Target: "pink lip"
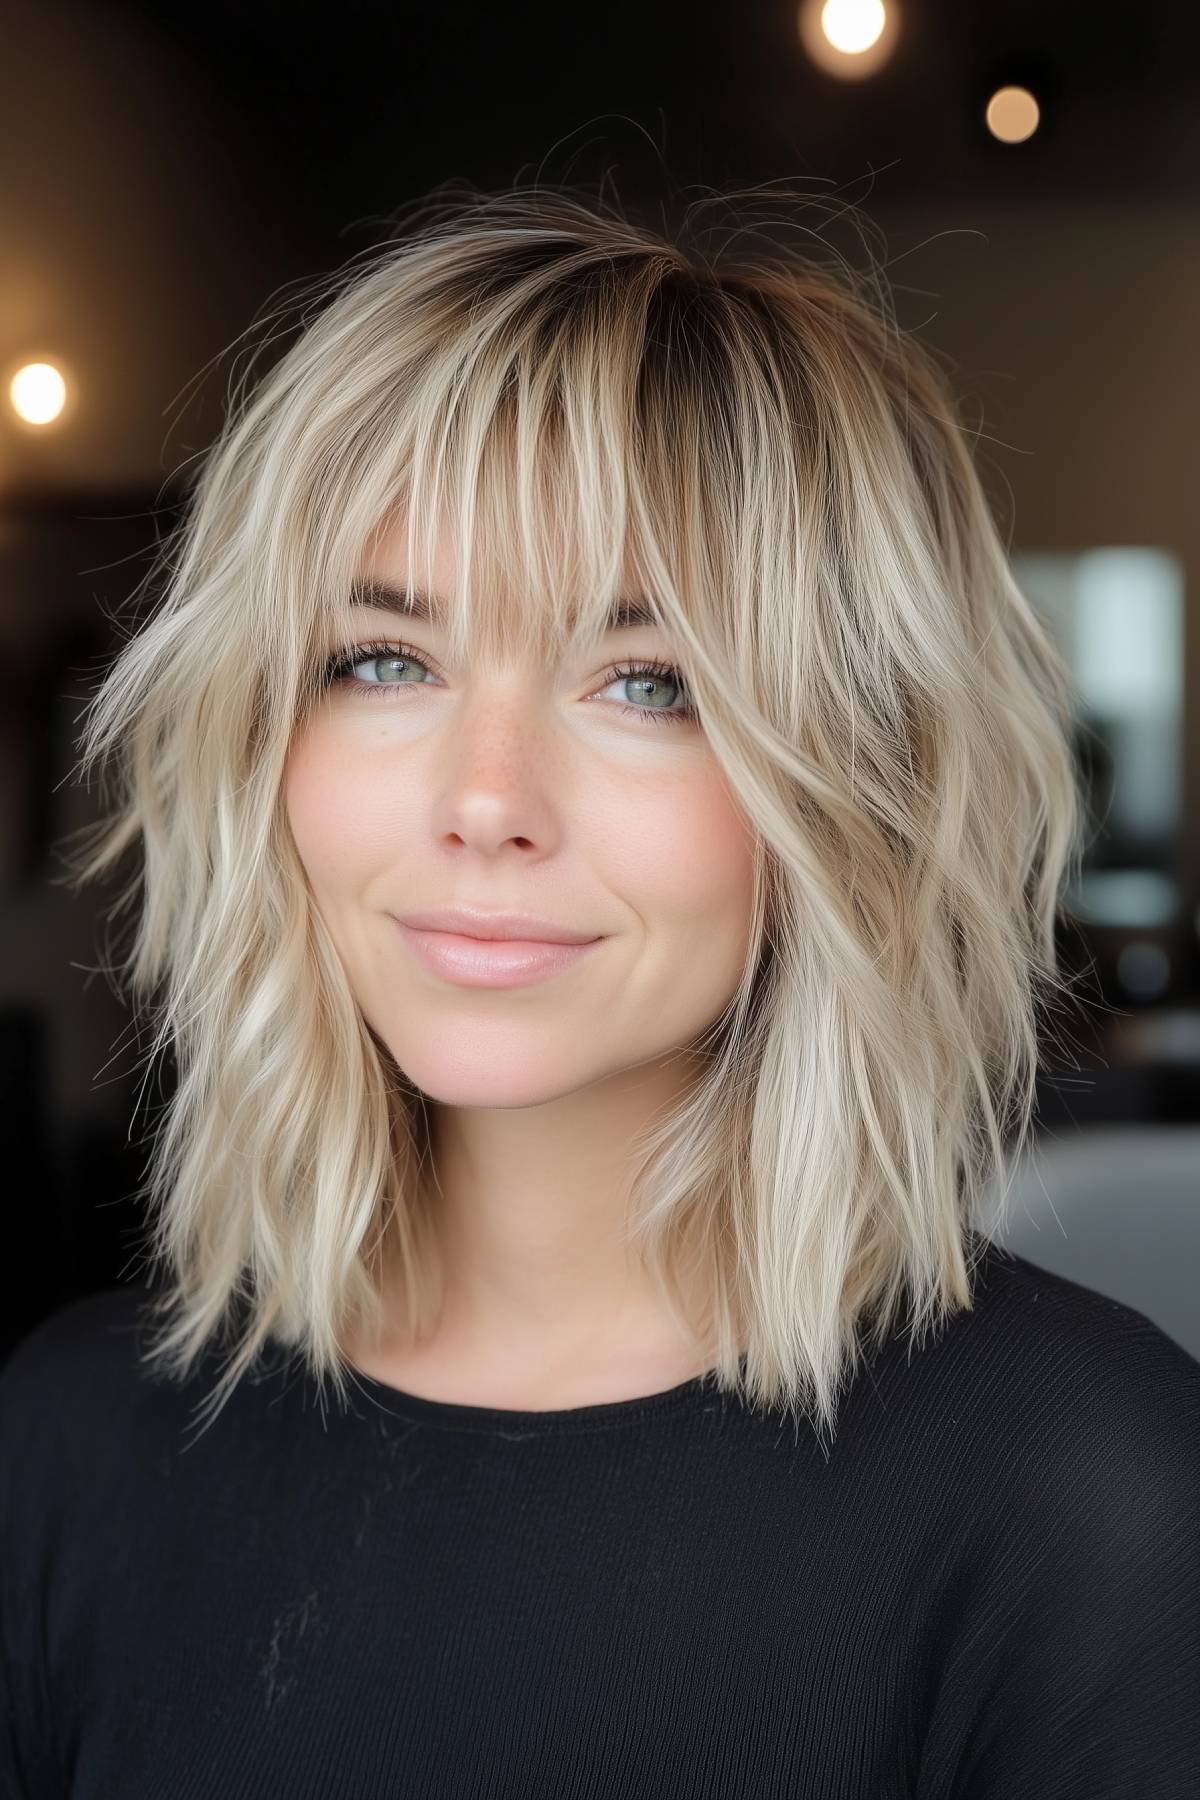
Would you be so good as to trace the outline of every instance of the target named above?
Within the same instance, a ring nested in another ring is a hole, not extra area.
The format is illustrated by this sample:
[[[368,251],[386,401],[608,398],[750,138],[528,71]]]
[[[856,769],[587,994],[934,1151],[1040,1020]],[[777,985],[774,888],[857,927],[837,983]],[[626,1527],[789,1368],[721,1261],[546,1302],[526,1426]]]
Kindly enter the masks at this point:
[[[506,988],[539,981],[568,968],[583,957],[601,938],[577,944],[508,939],[484,939],[442,931],[418,929],[396,920],[401,932],[427,967],[442,977],[464,985],[495,988]]]
[[[593,941],[598,935],[568,927],[524,913],[490,910],[463,905],[406,912],[398,916],[401,922],[416,929],[463,935],[479,939],[496,939],[577,944]]]

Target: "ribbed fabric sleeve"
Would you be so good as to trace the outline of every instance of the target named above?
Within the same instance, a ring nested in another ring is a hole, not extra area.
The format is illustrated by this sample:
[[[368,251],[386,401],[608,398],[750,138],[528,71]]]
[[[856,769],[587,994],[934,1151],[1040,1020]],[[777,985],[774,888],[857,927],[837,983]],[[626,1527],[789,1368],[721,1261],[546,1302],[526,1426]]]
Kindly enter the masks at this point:
[[[141,1289],[117,1288],[61,1309],[24,1340],[0,1374],[0,1793],[12,1800],[690,1800],[1196,1800],[1200,1793],[1200,1364],[1144,1315],[990,1244],[976,1275],[975,1304],[918,1347],[898,1330],[848,1389],[831,1447],[778,1412],[754,1412],[703,1377],[648,1398],[538,1413],[434,1402],[359,1376],[346,1413],[288,1357],[243,1382],[210,1426],[197,1413],[217,1367],[204,1365],[183,1389],[146,1370]]]

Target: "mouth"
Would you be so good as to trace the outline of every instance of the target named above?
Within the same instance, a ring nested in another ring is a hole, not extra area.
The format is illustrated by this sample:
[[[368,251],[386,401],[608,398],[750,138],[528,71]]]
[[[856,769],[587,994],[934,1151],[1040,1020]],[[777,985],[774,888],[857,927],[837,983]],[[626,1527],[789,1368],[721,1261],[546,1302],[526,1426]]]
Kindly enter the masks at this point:
[[[571,943],[532,939],[482,938],[459,932],[417,927],[396,920],[398,928],[406,942],[426,968],[443,979],[463,986],[505,988],[538,982],[568,971],[602,941],[602,937]]]
[[[474,939],[577,944],[593,941],[600,935],[587,932],[521,912],[482,908],[465,904],[411,912],[400,917],[400,922],[416,929],[466,936]]]

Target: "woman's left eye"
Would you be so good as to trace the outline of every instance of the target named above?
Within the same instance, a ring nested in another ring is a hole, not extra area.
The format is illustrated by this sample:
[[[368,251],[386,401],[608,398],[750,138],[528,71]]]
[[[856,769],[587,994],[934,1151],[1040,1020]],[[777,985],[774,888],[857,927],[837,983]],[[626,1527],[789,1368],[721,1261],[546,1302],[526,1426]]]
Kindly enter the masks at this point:
[[[418,652],[403,644],[376,642],[354,646],[329,658],[321,678],[322,687],[343,686],[372,697],[402,685],[426,685],[422,680],[405,682],[401,679],[364,681],[353,676],[353,670],[362,663],[388,662],[399,671],[424,675],[433,673],[428,663]],[[602,678],[601,688],[620,682],[636,684],[648,695],[674,690],[683,698],[668,706],[616,703],[626,714],[666,724],[681,723],[695,719],[696,709],[681,675],[671,664],[653,661],[623,664],[610,668]]]

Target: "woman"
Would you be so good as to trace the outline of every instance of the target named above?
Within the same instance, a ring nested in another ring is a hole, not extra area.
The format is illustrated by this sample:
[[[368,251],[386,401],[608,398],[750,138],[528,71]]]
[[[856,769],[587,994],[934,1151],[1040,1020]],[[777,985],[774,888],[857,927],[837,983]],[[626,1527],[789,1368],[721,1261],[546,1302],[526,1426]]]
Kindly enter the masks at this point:
[[[1061,988],[1052,935],[1061,880],[1081,851],[1081,810],[1068,745],[1070,676],[1013,580],[943,378],[868,282],[745,230],[713,252],[695,206],[674,236],[564,190],[445,196],[333,291],[252,396],[239,396],[163,563],[161,604],[120,651],[88,716],[84,762],[116,761],[121,795],[77,881],[142,847],[130,982],[179,1062],[148,1182],[160,1292],[123,1288],[65,1307],[23,1343],[3,1374],[5,1793],[39,1796],[756,1796],[1185,1800],[1200,1789],[1200,1366],[1145,1316],[1003,1252],[981,1230],[982,1204],[1031,1124],[1040,1003]]]

